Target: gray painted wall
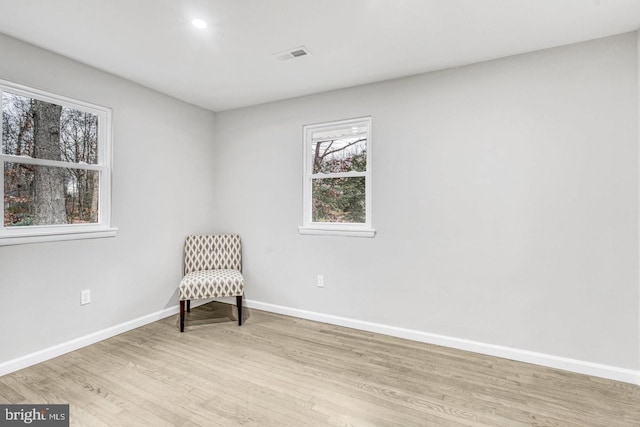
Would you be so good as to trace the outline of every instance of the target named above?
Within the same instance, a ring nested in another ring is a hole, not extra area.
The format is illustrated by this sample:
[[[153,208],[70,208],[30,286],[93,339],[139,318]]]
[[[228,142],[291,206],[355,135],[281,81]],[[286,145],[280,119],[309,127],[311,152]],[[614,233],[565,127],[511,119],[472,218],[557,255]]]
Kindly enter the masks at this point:
[[[234,231],[243,235],[247,298],[257,301],[631,369],[639,368],[637,57],[635,33],[622,35],[418,76],[220,113],[215,118],[215,227],[221,231]],[[298,235],[302,217],[302,125],[366,115],[373,115],[373,221],[378,233],[374,239]],[[325,289],[315,287],[316,274],[325,275]]]
[[[181,253],[184,236],[189,233],[210,231],[213,221],[212,171],[214,114],[54,54],[0,35],[0,78],[112,108],[114,148],[113,175],[113,225],[121,229],[115,238],[0,247],[0,363],[152,313],[177,304],[176,288],[181,276]],[[92,304],[80,307],[79,303],[81,289],[91,289]]]
[[[0,35],[0,78],[113,108],[114,135],[113,224],[121,229],[116,238],[0,247],[0,363],[176,305],[184,235],[218,230],[239,232],[243,236],[247,299],[632,369],[639,369],[638,207],[637,51],[635,33],[575,45],[386,82],[221,113],[216,115],[54,54]],[[298,235],[302,214],[302,124],[373,115],[373,220],[378,233],[374,239]],[[93,303],[81,308],[78,293],[91,288]],[[325,289],[315,287],[315,275],[325,274]]]

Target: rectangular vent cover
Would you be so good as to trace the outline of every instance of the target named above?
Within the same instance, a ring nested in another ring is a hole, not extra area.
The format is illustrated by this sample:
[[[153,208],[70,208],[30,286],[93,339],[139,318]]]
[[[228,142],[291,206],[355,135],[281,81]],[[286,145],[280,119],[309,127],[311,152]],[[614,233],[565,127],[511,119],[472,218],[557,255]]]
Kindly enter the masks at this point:
[[[311,56],[310,52],[303,46],[298,47],[281,52],[273,54],[278,60],[283,61],[301,57],[306,56]]]

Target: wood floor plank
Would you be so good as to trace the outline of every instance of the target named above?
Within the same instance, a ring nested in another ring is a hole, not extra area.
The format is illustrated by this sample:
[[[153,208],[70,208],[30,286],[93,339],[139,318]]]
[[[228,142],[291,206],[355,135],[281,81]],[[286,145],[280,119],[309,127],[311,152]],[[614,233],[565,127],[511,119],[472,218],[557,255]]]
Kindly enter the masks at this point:
[[[234,307],[212,302],[194,309],[188,315],[184,334],[178,331],[176,315],[0,378],[0,403],[69,403],[72,426],[232,426],[236,425],[297,426],[500,426],[623,427],[640,425],[640,387],[628,384],[482,355],[254,310],[245,309],[243,326],[237,327]]]

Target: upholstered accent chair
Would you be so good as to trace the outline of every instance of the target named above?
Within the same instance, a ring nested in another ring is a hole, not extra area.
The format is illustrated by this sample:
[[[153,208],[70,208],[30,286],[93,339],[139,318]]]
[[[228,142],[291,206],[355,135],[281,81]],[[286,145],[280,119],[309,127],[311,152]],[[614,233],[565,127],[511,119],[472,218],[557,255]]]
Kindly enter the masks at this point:
[[[242,325],[242,298],[244,286],[244,281],[242,273],[241,244],[239,235],[191,235],[186,238],[184,252],[184,276],[179,286],[180,306],[180,331],[184,332],[185,306],[186,301],[186,311],[190,313],[190,303],[192,299],[200,299],[236,296],[238,319],[238,325]]]

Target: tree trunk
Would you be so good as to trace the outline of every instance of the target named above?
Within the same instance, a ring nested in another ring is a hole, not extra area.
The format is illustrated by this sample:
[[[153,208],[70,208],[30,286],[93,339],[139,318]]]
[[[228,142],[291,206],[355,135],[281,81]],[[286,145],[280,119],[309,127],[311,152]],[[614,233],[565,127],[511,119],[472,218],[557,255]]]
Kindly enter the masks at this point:
[[[65,205],[64,168],[37,166],[35,170],[34,182],[35,192],[35,212],[34,225],[67,224]],[[36,158],[61,161],[60,132],[60,123],[62,107],[42,101],[34,100],[33,108],[34,122],[34,153]]]
[[[98,222],[99,200],[99,187],[100,189],[99,180],[99,172],[91,172],[91,186],[92,190],[91,203],[91,209],[90,222]]]

